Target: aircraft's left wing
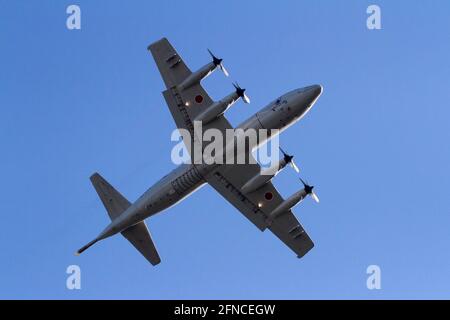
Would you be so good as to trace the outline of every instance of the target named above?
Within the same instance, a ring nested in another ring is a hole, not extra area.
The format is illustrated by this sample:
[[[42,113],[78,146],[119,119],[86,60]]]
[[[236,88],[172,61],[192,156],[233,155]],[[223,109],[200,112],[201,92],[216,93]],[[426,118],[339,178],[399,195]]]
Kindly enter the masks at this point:
[[[216,169],[205,177],[208,183],[262,231],[268,228],[282,241],[292,250],[296,253],[299,258],[303,256],[314,247],[314,244],[290,209],[276,218],[268,225],[265,218],[279,205],[285,200],[282,197],[270,181],[259,189],[248,194],[244,194],[240,191],[243,185],[250,179],[261,172],[259,164],[242,164],[226,165],[217,166]]]

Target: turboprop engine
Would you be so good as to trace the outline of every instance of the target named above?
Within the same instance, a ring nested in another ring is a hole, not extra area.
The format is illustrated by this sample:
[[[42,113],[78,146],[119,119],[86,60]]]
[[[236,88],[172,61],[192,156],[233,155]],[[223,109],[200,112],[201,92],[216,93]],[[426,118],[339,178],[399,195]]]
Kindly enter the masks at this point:
[[[234,83],[235,91],[219,101],[215,102],[204,111],[197,116],[193,121],[201,121],[206,124],[225,113],[227,109],[233,105],[241,97],[246,104],[250,103],[250,99],[248,97],[245,93],[246,89],[242,89],[237,83]]]
[[[314,186],[311,186],[306,183],[300,178],[300,180],[303,184],[304,188],[301,190],[295,193],[284,201],[270,213],[266,220],[267,224],[270,225],[275,218],[281,215],[294,207],[298,204],[309,195],[319,204],[319,199],[313,190]]]
[[[195,72],[190,75],[178,86],[180,90],[185,90],[198,83],[203,79],[210,75],[218,67],[223,72],[225,76],[229,77],[229,74],[225,68],[222,63],[223,59],[217,58],[208,48],[208,51],[212,58],[212,61],[202,67]]]
[[[263,186],[267,183],[289,164],[298,174],[299,169],[293,160],[294,156],[287,154],[280,146],[280,150],[283,154],[283,158],[279,160],[279,162],[273,166],[263,171],[259,174],[249,180],[240,190],[245,194],[252,192],[257,190]]]

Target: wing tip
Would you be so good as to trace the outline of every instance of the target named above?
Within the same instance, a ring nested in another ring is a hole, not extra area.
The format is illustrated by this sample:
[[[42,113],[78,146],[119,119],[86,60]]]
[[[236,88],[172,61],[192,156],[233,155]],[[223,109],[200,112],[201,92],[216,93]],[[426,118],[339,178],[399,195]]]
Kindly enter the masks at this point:
[[[161,260],[158,256],[158,259],[151,261],[150,262],[152,266],[156,266],[160,264],[161,262]]]
[[[98,172],[94,172],[90,177],[89,179],[91,180],[101,177],[101,176]]]
[[[162,38],[156,41],[155,41],[147,46],[147,50],[151,52],[154,47],[162,42],[168,42],[168,39],[166,37],[162,37]]]
[[[302,258],[314,248],[314,244],[311,240],[311,243],[309,247],[308,247],[299,254],[297,256],[298,259],[301,259]]]

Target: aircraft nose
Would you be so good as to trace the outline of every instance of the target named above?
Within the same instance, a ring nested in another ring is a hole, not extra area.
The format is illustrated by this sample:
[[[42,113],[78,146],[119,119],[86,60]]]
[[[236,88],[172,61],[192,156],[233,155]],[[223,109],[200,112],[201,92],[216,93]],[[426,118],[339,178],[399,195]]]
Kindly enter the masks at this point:
[[[321,94],[323,90],[322,86],[317,84],[318,85],[314,85],[307,87],[306,87],[300,90],[298,95],[296,99],[298,104],[301,108],[305,108],[307,109],[311,107]]]
[[[323,87],[320,85],[314,85],[310,87],[308,91],[309,95],[311,95],[311,98],[312,96],[314,100],[321,95],[322,91],[323,91]]]
[[[305,89],[305,91],[304,96],[306,104],[306,107],[309,108],[312,106],[321,94],[323,90],[322,86],[320,85],[313,85]]]
[[[320,95],[323,91],[323,87],[320,85],[314,85],[313,88],[314,92],[318,95]]]

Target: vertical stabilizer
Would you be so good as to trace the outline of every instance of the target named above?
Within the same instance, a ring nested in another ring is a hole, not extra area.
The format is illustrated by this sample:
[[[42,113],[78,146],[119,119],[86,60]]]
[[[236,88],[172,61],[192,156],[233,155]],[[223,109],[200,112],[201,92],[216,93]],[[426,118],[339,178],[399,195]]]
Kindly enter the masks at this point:
[[[94,173],[90,178],[91,181],[107,211],[112,221],[128,208],[131,204],[128,200],[113,187],[98,173]]]

